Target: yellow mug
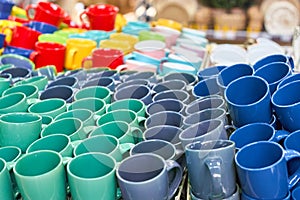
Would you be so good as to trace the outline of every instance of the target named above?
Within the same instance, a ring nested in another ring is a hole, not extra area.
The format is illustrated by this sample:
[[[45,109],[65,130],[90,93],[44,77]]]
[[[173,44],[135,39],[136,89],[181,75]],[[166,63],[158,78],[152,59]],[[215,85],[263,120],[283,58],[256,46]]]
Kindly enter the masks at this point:
[[[130,45],[132,51],[134,49],[134,45],[138,42],[139,42],[139,41],[138,37],[137,37],[133,35],[122,33],[113,33],[110,35],[110,39],[114,40],[123,41],[128,41]]]
[[[12,28],[16,26],[22,26],[22,23],[14,21],[8,20],[0,20],[0,28],[2,33],[6,35],[6,39],[5,39],[7,43],[10,43],[12,38],[12,33],[13,33],[10,28]]]
[[[158,26],[156,25],[164,26],[175,29],[181,31],[183,27],[183,25],[179,22],[173,20],[162,18],[160,18],[156,21],[152,22],[152,26]]]
[[[122,31],[122,27],[126,25],[127,24],[127,20],[126,19],[122,14],[118,13],[116,17],[115,24],[115,29],[117,32],[121,32]]]
[[[124,55],[128,54],[132,51],[133,47],[131,45],[129,41],[124,40],[110,39],[106,39],[108,40],[104,40],[100,41],[100,46],[98,47],[102,48],[117,49],[122,51]]]
[[[95,41],[87,39],[75,38],[71,38],[66,40],[66,47],[65,64],[65,68],[68,70],[72,70],[81,68],[83,59],[90,55],[94,48],[95,49],[97,47],[97,43]]]

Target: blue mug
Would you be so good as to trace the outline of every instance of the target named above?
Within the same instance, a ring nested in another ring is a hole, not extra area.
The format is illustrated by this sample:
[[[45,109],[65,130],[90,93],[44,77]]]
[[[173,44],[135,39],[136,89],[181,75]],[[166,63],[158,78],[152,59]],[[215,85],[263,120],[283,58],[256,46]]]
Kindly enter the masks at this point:
[[[269,86],[270,92],[272,95],[274,92],[277,88],[277,86],[282,80],[291,75],[291,70],[289,66],[285,63],[277,62],[272,62],[274,63],[267,64],[255,71],[254,75],[257,76],[261,77],[267,81]]]
[[[286,197],[290,190],[296,183],[299,179],[300,172],[299,172],[299,166],[294,166],[288,165],[288,162],[293,159],[299,159],[300,155],[298,152],[290,150],[285,150],[277,143],[269,141],[259,141],[247,145],[242,148],[237,152],[235,157],[235,161],[237,168],[237,173],[241,188],[244,193],[252,198],[257,199],[282,199]],[[295,172],[291,175],[288,174],[289,167],[296,167]]]
[[[229,84],[230,83],[236,79],[243,76],[252,75],[254,72],[253,68],[249,65],[240,63],[242,64],[237,64],[227,67],[220,72],[217,76],[217,83],[219,87],[221,94],[224,95],[224,92],[226,88]]]
[[[7,35],[0,33],[0,48],[3,48],[5,45],[5,40],[6,36]]]
[[[189,104],[185,107],[185,113],[188,115],[207,109],[217,108],[221,108],[225,110],[227,110],[226,102],[225,101],[222,97],[218,95],[213,95],[215,96],[211,96],[204,98],[197,99]]]
[[[216,66],[212,66],[199,70],[197,74],[199,80],[203,80],[205,79],[214,77],[219,75],[220,72],[228,66],[218,65]]]
[[[24,48],[11,46],[7,45],[4,49],[3,53],[2,53],[3,55],[8,54],[15,54],[26,57],[26,58],[30,58],[30,56],[34,50],[26,49]]]
[[[185,106],[180,100],[174,99],[165,99],[161,100],[153,102],[147,106],[146,111],[147,115],[149,116],[156,113],[167,111],[171,111],[181,113],[185,112],[184,111]]]
[[[260,199],[250,197],[243,192],[242,192],[241,196],[241,200],[258,200]],[[290,200],[291,198],[291,192],[287,192],[289,193],[286,195],[287,196],[278,200]],[[294,200],[298,199],[296,198],[294,199],[292,200]]]
[[[284,78],[277,86],[277,90],[282,87],[289,83],[291,83],[291,82],[300,80],[300,74],[298,73],[294,74],[293,74]]]
[[[217,81],[216,77],[211,77],[213,78],[206,79],[198,82],[194,87],[192,91],[193,96],[196,98],[201,98],[213,95],[220,95],[221,93],[219,87],[217,83]]]
[[[283,143],[285,149],[295,150],[296,151],[300,153],[300,148],[298,143],[300,138],[300,130],[296,130],[298,131],[293,132],[286,137]]]
[[[264,123],[252,123],[241,127],[237,129],[231,134],[229,138],[230,140],[235,142],[235,146],[236,150],[240,150],[242,147],[254,142],[263,141],[269,141],[280,142],[284,140],[289,134],[289,132],[284,130],[275,130],[270,124]]]
[[[289,57],[283,54],[271,54],[273,55],[269,55],[262,58],[255,63],[254,63],[253,67],[255,71],[264,66],[265,65],[275,62],[280,62],[288,64],[292,70],[294,67],[294,63],[292,57]]]
[[[233,81],[229,84],[225,90],[224,95],[232,121],[234,126],[239,127],[248,124],[256,122],[262,122],[269,123],[272,118],[271,97],[268,84],[263,78],[255,76],[243,76]]]
[[[0,19],[8,19],[8,18],[11,14],[12,9],[14,5],[15,5],[13,1],[9,0],[1,0],[0,3]]]
[[[0,65],[11,64],[13,64],[15,67],[26,68],[30,70],[36,69],[35,68],[35,64],[29,59],[25,57],[18,55],[10,53],[11,54],[7,54],[0,56]]]
[[[300,120],[300,99],[299,92],[300,86],[300,82],[299,80],[290,83],[280,88],[272,94],[272,100],[271,98],[273,108],[278,118],[278,119],[284,128],[285,129],[291,132],[295,131],[300,129],[300,124],[296,123]]]
[[[297,187],[293,189],[292,193],[291,197],[292,195],[292,200],[296,200],[300,199],[300,187]]]
[[[36,21],[30,21],[30,22],[23,25],[32,29],[42,33],[42,34],[51,33],[52,33],[58,30],[59,29],[55,26],[44,22]]]

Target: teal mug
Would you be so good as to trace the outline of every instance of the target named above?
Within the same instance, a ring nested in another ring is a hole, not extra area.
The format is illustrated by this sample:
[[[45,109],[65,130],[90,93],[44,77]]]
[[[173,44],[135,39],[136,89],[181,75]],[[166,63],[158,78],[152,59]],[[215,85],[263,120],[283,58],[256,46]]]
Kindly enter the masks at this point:
[[[108,112],[115,110],[123,109],[127,109],[132,111],[136,113],[138,115],[136,116],[145,117],[145,111],[146,107],[144,103],[140,100],[138,99],[121,99],[123,100],[118,100],[111,103],[112,104],[107,105],[106,110]]]
[[[54,121],[61,119],[68,118],[77,118],[83,122],[84,126],[95,126],[96,120],[93,112],[87,109],[81,108],[83,109],[76,109],[64,112],[55,117]]]
[[[78,100],[77,100],[68,105],[67,111],[68,109],[68,111],[76,109],[87,109],[91,111],[96,115],[102,115],[105,113],[105,109],[106,103],[101,99],[93,97],[90,97]]]
[[[26,154],[16,162],[15,166],[13,169],[17,185],[20,191],[21,195],[24,200],[27,199],[33,200],[48,199],[65,200],[67,196],[66,181],[66,176],[62,158],[60,154],[56,152],[47,150],[38,151]]]
[[[49,116],[53,118],[54,118],[58,115],[66,111],[66,104],[65,100],[57,98],[51,98],[53,99],[48,99],[37,102],[33,104],[28,108],[28,112],[38,114],[42,116]]]
[[[9,172],[7,168],[7,165],[4,159],[0,158],[0,198],[4,200],[13,200],[14,198],[13,190],[12,185],[12,184]]]
[[[39,135],[41,131],[42,127],[42,117],[39,115],[31,113],[25,113],[19,112],[17,113],[13,113],[5,114],[0,116],[0,133],[1,131],[0,140],[0,146],[16,146],[20,148],[21,148],[22,152],[25,152],[28,146],[34,141],[39,138]]]
[[[92,86],[84,88],[83,88],[77,91],[74,96],[74,100],[76,101],[82,99],[93,97],[94,98],[98,98],[104,100],[104,102],[108,104],[111,103],[111,97],[112,93],[107,87],[99,86]]]

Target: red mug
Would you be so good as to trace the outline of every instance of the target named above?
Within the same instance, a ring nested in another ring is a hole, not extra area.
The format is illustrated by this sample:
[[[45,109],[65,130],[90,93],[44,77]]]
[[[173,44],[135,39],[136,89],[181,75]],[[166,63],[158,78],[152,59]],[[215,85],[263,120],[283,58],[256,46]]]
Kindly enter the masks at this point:
[[[35,44],[38,40],[39,35],[42,33],[25,26],[16,26],[12,28],[6,27],[5,26],[2,30],[2,32],[5,32],[6,29],[11,29],[12,31],[12,38],[9,44],[11,46],[19,47],[29,49],[34,49],[34,46]]]
[[[116,16],[119,11],[119,8],[115,6],[108,4],[93,4],[84,10],[79,16],[81,21],[84,26],[89,26],[90,29],[97,30],[111,31],[114,30]],[[89,21],[89,25],[86,24],[84,17],[84,15],[86,15],[88,19],[87,20]]]
[[[59,26],[62,21],[63,21],[65,16],[65,12],[59,5],[49,2],[40,2],[37,4],[31,4],[26,7],[26,14],[28,19],[30,20],[39,21],[51,24],[55,26]],[[34,10],[34,14],[33,16],[30,14],[31,10]]]
[[[100,48],[96,48],[98,49],[94,49],[91,56],[85,58],[82,65],[85,69],[86,67],[85,62],[88,61],[92,61],[88,63],[91,63],[92,67],[108,67],[112,69],[115,69],[120,65],[124,64],[123,60],[124,56],[122,51],[116,49]]]
[[[35,63],[35,67],[38,68],[43,67],[49,65],[54,65],[56,68],[57,72],[62,72],[64,69],[64,63],[66,47],[63,45],[58,43],[46,42],[36,42],[35,47],[35,52],[34,52],[30,55],[30,59]]]

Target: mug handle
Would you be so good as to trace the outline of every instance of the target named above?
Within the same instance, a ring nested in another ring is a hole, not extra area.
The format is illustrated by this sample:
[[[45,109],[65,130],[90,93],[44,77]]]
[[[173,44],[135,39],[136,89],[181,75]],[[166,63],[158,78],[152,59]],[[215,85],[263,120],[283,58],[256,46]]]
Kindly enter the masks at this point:
[[[274,137],[270,140],[276,142],[277,142],[277,143],[281,141],[287,137],[290,133],[288,131],[282,130],[276,130]]]
[[[26,15],[29,20],[33,20],[34,16],[35,15],[31,16],[29,12],[31,11],[29,10],[34,10],[34,14],[37,7],[37,5],[35,4],[31,4],[27,6],[25,10],[26,10]]]
[[[131,143],[123,143],[119,145],[119,149],[122,155],[127,152],[135,146],[135,144]]]
[[[40,53],[36,51],[34,51],[30,54],[29,59],[34,62],[35,62],[36,58],[40,55]]]
[[[288,177],[288,188],[290,189],[295,186],[300,179],[300,172],[299,170],[300,168],[297,168],[299,169],[295,171],[292,175]],[[294,150],[288,150],[290,149],[286,150],[285,151],[285,158],[287,162],[294,158],[296,158],[300,159],[300,153]]]
[[[141,131],[142,130],[136,127],[131,127],[130,130],[132,134],[133,139],[134,137],[134,142],[137,143],[142,141],[143,140],[142,138],[143,132]]]
[[[89,22],[88,16],[85,10],[84,11],[80,13],[79,18],[81,22],[84,26],[88,27],[90,26],[86,24],[85,21],[84,16],[84,14],[87,18]]]
[[[67,52],[66,59],[66,63],[70,63],[71,68],[73,68],[75,53],[76,55],[77,51],[76,49],[71,49]]]
[[[181,166],[175,161],[171,160],[168,160],[164,162],[166,162],[167,170],[168,174],[172,172],[170,171],[175,171],[175,175],[172,181],[170,182],[169,183],[168,200],[170,200],[175,194],[181,182],[183,173],[182,170]]]
[[[88,56],[83,59],[81,64],[82,68],[87,69],[89,69],[93,67],[93,64],[90,65],[91,62],[92,64],[92,57],[90,56]],[[86,61],[87,63],[87,68],[86,65]]]
[[[222,182],[221,177],[222,179],[222,172],[221,168],[222,162],[221,158],[217,157],[212,157],[207,159],[206,158],[205,163],[206,165],[209,170],[211,177],[213,189],[211,196],[211,199],[222,199],[224,196]]]

